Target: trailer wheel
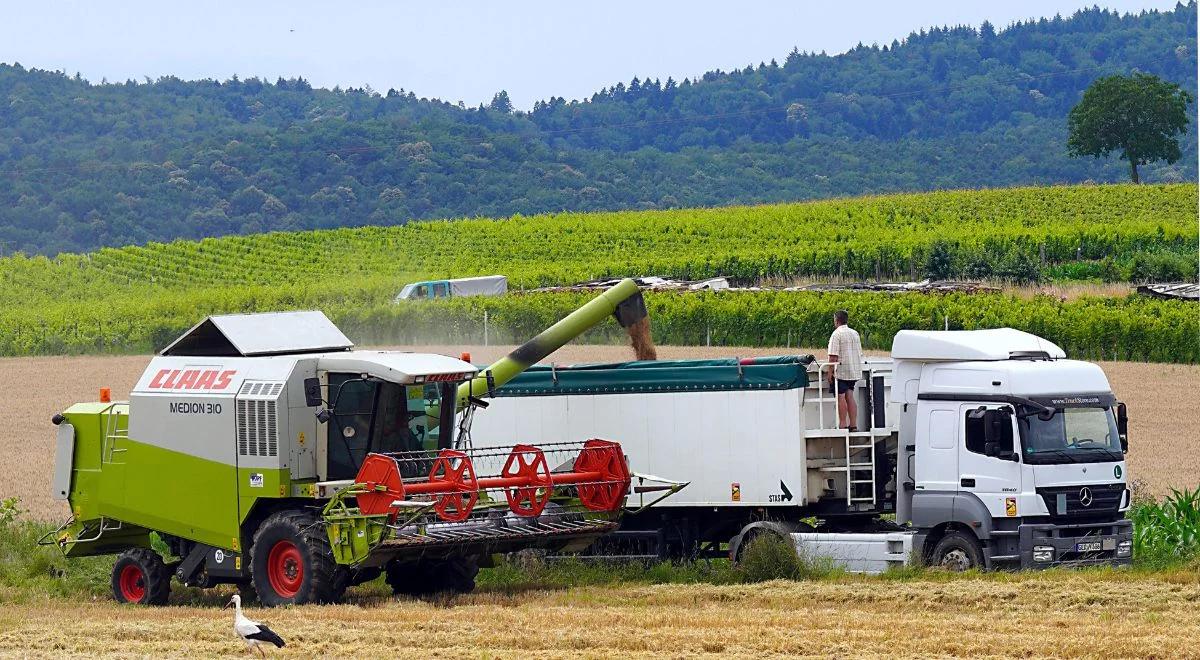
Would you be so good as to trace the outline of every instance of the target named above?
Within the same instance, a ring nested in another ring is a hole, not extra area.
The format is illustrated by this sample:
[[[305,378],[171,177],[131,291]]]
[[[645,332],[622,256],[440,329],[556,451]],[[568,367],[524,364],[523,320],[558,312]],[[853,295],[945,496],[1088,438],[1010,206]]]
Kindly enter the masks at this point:
[[[111,582],[114,597],[118,602],[148,605],[163,605],[167,603],[170,591],[171,571],[157,552],[146,548],[134,548],[121,553],[113,566]]]
[[[348,585],[349,575],[345,568],[335,562],[325,531],[316,515],[302,511],[280,511],[267,518],[254,534],[250,555],[252,582],[262,604],[266,606],[312,603],[331,603],[340,599]]]
[[[448,559],[401,563],[393,561],[387,565],[386,580],[395,595],[424,596],[442,592],[469,593],[475,588],[475,578],[479,571],[478,560],[474,557],[458,557]]]
[[[930,566],[956,572],[982,568],[983,564],[982,549],[978,541],[974,536],[958,531],[948,531],[936,544],[930,556]]]

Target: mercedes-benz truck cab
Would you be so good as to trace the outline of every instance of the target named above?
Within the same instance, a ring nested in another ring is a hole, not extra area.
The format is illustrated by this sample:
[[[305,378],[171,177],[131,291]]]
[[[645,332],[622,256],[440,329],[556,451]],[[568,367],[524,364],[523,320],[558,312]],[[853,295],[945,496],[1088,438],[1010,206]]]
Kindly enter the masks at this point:
[[[1034,335],[1009,329],[955,333],[907,331],[898,332],[893,345],[894,377],[891,393],[898,424],[897,519],[916,530],[915,544],[931,562],[951,568],[1046,567],[1065,564],[1126,564],[1132,560],[1132,523],[1123,517],[1130,504],[1124,456],[1127,449],[1125,407],[1116,401],[1104,372],[1095,364],[1067,359],[1061,348]]]

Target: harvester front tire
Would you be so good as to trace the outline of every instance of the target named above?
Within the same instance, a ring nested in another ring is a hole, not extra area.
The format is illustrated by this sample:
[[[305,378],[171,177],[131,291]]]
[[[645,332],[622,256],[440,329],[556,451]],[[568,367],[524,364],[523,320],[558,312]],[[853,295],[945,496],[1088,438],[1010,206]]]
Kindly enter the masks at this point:
[[[476,557],[454,557],[456,558],[403,563],[392,562],[386,568],[386,580],[396,595],[425,596],[443,592],[470,593],[475,587],[475,578],[480,570]]]
[[[271,607],[292,604],[319,603],[331,603],[339,601],[348,585],[349,575],[345,568],[335,562],[324,527],[315,514],[302,511],[280,511],[267,518],[254,534],[250,556],[252,583],[262,605]]]
[[[113,567],[111,582],[114,597],[118,602],[145,605],[165,605],[169,597],[172,573],[158,553],[148,548],[133,548],[120,553]]]

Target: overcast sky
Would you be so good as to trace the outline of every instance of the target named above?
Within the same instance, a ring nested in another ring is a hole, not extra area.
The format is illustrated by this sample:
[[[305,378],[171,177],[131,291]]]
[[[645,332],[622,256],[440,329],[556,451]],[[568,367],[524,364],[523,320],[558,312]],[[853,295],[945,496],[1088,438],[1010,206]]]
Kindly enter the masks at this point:
[[[259,0],[232,2],[8,0],[0,26],[0,62],[79,73],[93,81],[174,75],[183,78],[304,77],[317,87],[369,85],[378,91],[401,87],[423,96],[477,105],[504,88],[520,110],[550,95],[579,99],[613,83],[637,77],[695,77],[712,68],[728,69],[784,57],[792,48],[839,53],[860,42],[885,44],[929,25],[978,24],[987,19],[1000,28],[1018,19],[1071,13],[1091,0],[1009,0],[990,2],[935,0],[900,2],[752,2],[610,0],[587,3],[565,0],[538,2],[429,1],[424,3],[359,1],[329,2]],[[1098,3],[1122,12],[1173,8],[1176,0],[1112,0]]]

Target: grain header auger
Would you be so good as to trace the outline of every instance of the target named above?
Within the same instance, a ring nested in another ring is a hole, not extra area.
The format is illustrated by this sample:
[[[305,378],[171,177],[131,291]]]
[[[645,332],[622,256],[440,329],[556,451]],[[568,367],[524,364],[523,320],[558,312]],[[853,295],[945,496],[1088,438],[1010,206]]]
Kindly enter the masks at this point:
[[[384,575],[395,591],[414,594],[472,588],[477,568],[495,553],[530,548],[561,550],[582,547],[615,528],[632,480],[620,445],[609,440],[472,449],[469,438],[471,420],[488,393],[612,313],[626,327],[645,318],[645,307],[635,283],[625,280],[481,372],[467,361],[438,355],[358,350],[321,312],[293,312],[209,317],[155,356],[126,401],[78,403],[58,415],[53,497],[70,502],[72,517],[42,542],[56,545],[69,557],[119,553],[112,572],[113,595],[122,602],[165,603],[172,577],[193,587],[232,582],[254,590],[266,605],[337,601],[347,587]],[[163,559],[163,543],[174,560]]]

